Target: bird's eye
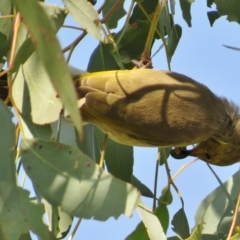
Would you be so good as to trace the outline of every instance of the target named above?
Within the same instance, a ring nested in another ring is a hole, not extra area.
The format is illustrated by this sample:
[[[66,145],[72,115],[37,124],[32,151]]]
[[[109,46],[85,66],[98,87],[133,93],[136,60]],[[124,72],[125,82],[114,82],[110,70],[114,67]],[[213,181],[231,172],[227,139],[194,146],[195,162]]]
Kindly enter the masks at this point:
[[[211,155],[210,154],[206,152],[205,155],[206,159],[209,160],[211,159]]]

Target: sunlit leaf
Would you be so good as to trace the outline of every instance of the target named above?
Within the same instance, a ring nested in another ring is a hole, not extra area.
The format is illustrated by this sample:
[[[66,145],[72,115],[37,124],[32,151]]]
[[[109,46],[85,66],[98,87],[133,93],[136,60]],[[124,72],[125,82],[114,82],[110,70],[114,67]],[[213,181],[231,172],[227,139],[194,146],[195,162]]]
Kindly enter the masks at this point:
[[[0,219],[0,239],[9,240],[18,240],[21,235],[31,230],[43,239],[50,240],[55,239],[48,230],[46,225],[43,224],[42,218],[44,210],[42,205],[36,205],[31,203],[29,197],[29,192],[16,186],[16,176],[14,159],[15,153],[14,149],[15,139],[15,127],[11,120],[13,116],[9,109],[0,101],[0,140],[0,194],[1,198]]]
[[[106,220],[111,216],[118,218],[121,213],[131,217],[133,211],[139,202],[140,194],[133,186],[118,179],[107,173],[79,150],[75,148],[55,142],[45,141],[36,139],[32,140],[25,139],[22,144],[22,162],[27,173],[33,182],[35,187],[44,198],[55,207],[60,206],[63,211],[74,216],[86,218],[94,218],[100,220]]]
[[[90,34],[94,37],[98,39],[99,41],[106,42],[108,41],[105,35],[103,37],[102,30],[103,27],[99,19],[98,13],[97,12],[92,5],[92,4],[85,0],[63,0],[64,3],[67,7],[70,13],[78,24]]]
[[[157,215],[154,215],[148,207],[142,203],[140,203],[137,208],[138,211],[145,226],[150,240],[159,240],[159,239],[163,240],[167,239],[160,222],[156,216]]]
[[[196,214],[195,219],[196,224],[203,221],[205,223],[203,233],[210,234],[216,234],[217,232],[218,226],[225,213],[225,212],[229,205],[229,201],[221,187],[220,185],[218,188],[217,188],[213,191],[203,200],[198,209]],[[239,179],[240,181],[239,171],[238,171],[227,181],[223,184],[223,185],[229,193],[232,199],[232,201],[236,200],[238,195],[239,189]]]
[[[193,232],[190,237],[185,240],[201,240],[202,238],[202,231],[204,227],[204,223],[202,222],[198,224],[193,231]]]
[[[38,2],[30,0],[25,0],[23,5],[21,0],[12,0],[20,12],[22,17],[30,32],[32,40],[36,49],[37,54],[39,58],[43,64],[46,70],[49,75],[51,81],[58,93],[62,101],[66,111],[68,112],[71,117],[74,124],[80,133],[81,129],[81,122],[76,99],[76,95],[71,77],[67,65],[65,61],[58,41],[56,37],[56,31],[49,20],[45,12]]]

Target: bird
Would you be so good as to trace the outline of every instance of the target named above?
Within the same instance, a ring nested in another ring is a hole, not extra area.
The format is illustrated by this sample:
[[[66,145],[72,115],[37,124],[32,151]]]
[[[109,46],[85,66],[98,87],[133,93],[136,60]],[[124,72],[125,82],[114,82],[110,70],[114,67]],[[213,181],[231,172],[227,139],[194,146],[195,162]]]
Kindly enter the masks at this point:
[[[240,120],[239,108],[235,103],[215,94],[206,86],[185,75],[174,72],[160,70],[139,68],[141,69],[123,70],[115,70],[89,73],[73,76],[74,83],[77,91],[79,108],[84,122],[93,124],[99,128],[112,139],[119,143],[132,146],[153,147],[175,147],[171,150],[171,154],[174,158],[179,159],[189,156],[194,156],[208,163],[219,166],[227,166],[239,162],[240,158]],[[194,145],[192,149],[186,150],[185,146]]]

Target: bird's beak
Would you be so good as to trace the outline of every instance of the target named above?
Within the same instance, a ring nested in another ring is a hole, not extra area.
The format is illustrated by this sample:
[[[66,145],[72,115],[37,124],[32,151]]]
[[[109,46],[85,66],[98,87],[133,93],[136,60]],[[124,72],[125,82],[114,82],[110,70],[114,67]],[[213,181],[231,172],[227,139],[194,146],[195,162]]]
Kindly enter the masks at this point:
[[[184,146],[183,148],[181,147],[175,147],[177,148],[173,148],[170,153],[173,158],[178,159],[182,159],[188,157],[190,152],[191,152],[191,150],[187,150]]]

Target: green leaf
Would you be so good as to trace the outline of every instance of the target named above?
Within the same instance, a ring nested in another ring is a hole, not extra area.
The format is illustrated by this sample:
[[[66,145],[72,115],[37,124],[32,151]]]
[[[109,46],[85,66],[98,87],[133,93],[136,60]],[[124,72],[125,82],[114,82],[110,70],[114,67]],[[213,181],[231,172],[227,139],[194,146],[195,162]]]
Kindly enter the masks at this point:
[[[95,49],[91,55],[88,65],[87,70],[89,72],[94,72],[106,70],[114,70],[119,69],[119,67],[113,56],[110,51],[109,46],[106,44],[99,43],[99,44]]]
[[[131,181],[132,185],[136,187],[140,192],[142,196],[153,198],[154,196],[154,195],[150,189],[138,179],[133,175],[132,174]]]
[[[182,28],[178,25],[177,24],[173,26],[169,36],[168,45],[168,51],[170,62],[174,54],[179,42],[182,35]]]
[[[162,204],[168,205],[172,203],[173,199],[173,197],[171,191],[170,186],[166,186],[162,191],[162,193],[159,199],[159,203]]]
[[[52,134],[51,127],[51,126],[47,124],[43,125],[38,125],[34,124],[28,116],[22,115],[20,113],[19,118],[19,120],[21,124],[22,128],[22,133],[25,137],[32,138],[39,138],[48,140],[50,139]]]
[[[66,16],[67,16],[67,10],[56,5],[53,5],[40,2],[40,6],[41,5],[48,16],[53,26],[56,30],[56,31],[60,29],[60,28],[63,24]],[[13,67],[12,72],[16,72],[21,64],[24,64],[34,51],[34,47],[32,42],[30,38],[27,38],[19,47],[19,51],[18,49],[13,65],[14,63]]]
[[[63,0],[64,3],[67,7],[70,13],[77,23],[90,34],[94,37],[103,42],[107,42],[107,40],[106,36],[103,36],[101,32],[103,27],[99,19],[97,11],[96,11],[92,5],[85,0]]]
[[[116,218],[121,214],[131,217],[133,211],[139,202],[140,196],[139,192],[133,186],[118,179],[107,173],[103,170],[79,150],[60,143],[40,140],[37,139],[31,140],[24,139],[22,143],[22,163],[29,177],[40,194],[50,203],[56,207],[60,206],[63,211],[71,215],[84,218],[94,218],[98,220],[105,220],[112,216]]]
[[[207,11],[208,18],[211,26],[213,26],[214,22],[220,17],[219,13],[216,11],[209,11],[208,13]]]
[[[231,206],[228,206],[222,217],[221,221],[220,221],[218,226],[217,229],[219,239],[227,239],[227,237],[233,221],[234,221],[234,213]],[[240,219],[238,218],[237,217],[236,226],[240,226]],[[237,198],[235,201],[235,205],[237,202]]]
[[[147,22],[139,22],[137,27],[135,28],[134,28],[129,25],[127,25],[126,29],[124,28],[117,33],[114,37],[114,39],[117,45],[118,53],[114,47],[113,49],[112,47],[111,52],[115,59],[119,59],[118,52],[120,55],[121,59],[123,63],[124,63],[126,68],[130,69],[133,67],[132,60],[134,59],[138,59],[141,55],[145,45],[149,30],[150,26],[149,22],[145,21]],[[124,33],[123,35],[121,34]]]
[[[160,31],[162,35],[163,36],[168,35],[168,37],[170,33],[172,28],[172,20],[173,22],[171,14],[170,15],[168,6],[164,6],[164,8],[162,10],[158,20],[158,24]]]
[[[118,22],[122,17],[126,15],[126,11],[125,11],[123,6],[124,2],[123,0],[122,2],[110,17],[108,18],[107,23],[108,28],[112,29],[117,27],[118,26]],[[105,16],[114,5],[117,2],[114,0],[108,0],[104,6],[102,13],[104,18]]]
[[[42,7],[41,7],[37,1],[25,0],[23,5],[21,0],[12,0],[20,12],[25,24],[26,24],[31,34],[32,40],[36,49],[38,56],[41,60],[50,78],[52,83],[56,89],[62,101],[66,111],[68,112],[71,117],[74,124],[79,132],[81,131],[81,122],[76,99],[77,99],[72,80],[67,65],[65,61],[58,41],[55,35],[56,31],[53,27]]]
[[[220,16],[227,15],[227,20],[232,21],[236,21],[234,22],[240,23],[240,1],[238,0],[227,0],[229,1],[223,0],[215,0],[215,3],[217,7],[218,12]]]
[[[0,177],[0,201],[1,205],[0,214],[0,239],[9,240],[18,240],[21,235],[31,230],[39,236],[40,236],[42,240],[47,240],[54,239],[43,223],[42,218],[44,211],[42,205],[35,205],[31,203],[28,196],[30,192],[17,187],[16,182],[16,176],[14,160],[15,154],[14,148],[15,140],[15,127],[12,121],[13,116],[10,110],[0,100],[0,116],[1,114],[0,123]]]
[[[18,109],[22,115],[26,116],[33,122],[37,124],[43,124],[50,123],[57,120],[60,112],[62,108],[62,105],[59,98],[56,97],[57,94],[50,80],[48,73],[42,63],[36,52],[31,54],[31,46],[29,51],[23,52],[18,50],[23,53],[22,60],[26,55],[27,60],[24,64],[20,66],[18,70],[14,76],[14,80],[12,88],[12,93],[14,101]],[[28,39],[28,34],[24,25],[21,25],[18,35],[17,47],[22,47],[23,51],[29,42],[24,40]],[[32,55],[28,58],[29,53]]]
[[[207,0],[207,6],[210,8],[213,4],[215,0]]]
[[[195,216],[195,223],[197,224],[202,221],[205,222],[203,233],[210,234],[216,234],[217,229],[219,224],[223,217],[229,204],[228,199],[223,191],[221,186],[220,186],[213,191],[203,200],[198,209]],[[223,184],[223,185],[229,193],[232,199],[234,202],[237,198],[239,190],[239,171],[238,171],[227,181]]]
[[[142,220],[137,226],[134,231],[125,238],[125,240],[149,240],[148,234],[146,228],[143,223]]]
[[[191,4],[195,1],[193,0],[180,0],[180,5],[182,12],[183,17],[186,22],[190,28],[192,26],[191,23],[191,11],[190,13],[191,9]]]
[[[161,239],[162,240],[167,239],[160,222],[154,213],[145,205],[141,202],[138,206],[137,209],[139,213],[147,231],[149,239],[152,240],[157,240]]]
[[[52,232],[56,233],[58,239],[63,239],[69,232],[72,225],[73,219],[73,217],[62,211],[60,207],[56,208],[54,207],[50,204],[44,199],[43,201],[46,211],[48,218],[49,226],[49,230],[50,228]],[[55,224],[55,226],[51,226],[53,225],[54,222]]]
[[[129,24],[132,25],[138,25],[139,22],[147,20],[147,18],[142,10],[137,3],[136,3],[133,10],[132,14],[129,20]],[[153,14],[159,1],[157,0],[142,0],[144,1],[140,1],[140,3],[145,11],[149,15]]]
[[[185,239],[189,237],[190,235],[189,227],[187,219],[185,212],[183,208],[181,208],[174,216],[172,220],[172,226],[173,226],[172,230],[176,233],[183,239]]]
[[[169,213],[166,205],[164,204],[158,204],[160,205],[156,208],[155,213],[155,214],[161,223],[163,229],[165,233],[166,233],[169,226]]]
[[[143,221],[139,223],[136,228],[131,234],[127,236],[126,240],[157,240],[161,239],[162,240],[166,239],[166,237],[163,231],[161,224],[158,219],[151,210],[142,203],[140,203],[137,209]]]
[[[202,238],[202,231],[204,227],[203,228],[204,223],[202,222],[198,224],[193,231],[193,232],[190,237],[185,240],[201,240]]]

